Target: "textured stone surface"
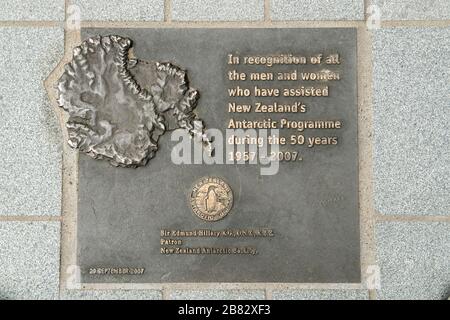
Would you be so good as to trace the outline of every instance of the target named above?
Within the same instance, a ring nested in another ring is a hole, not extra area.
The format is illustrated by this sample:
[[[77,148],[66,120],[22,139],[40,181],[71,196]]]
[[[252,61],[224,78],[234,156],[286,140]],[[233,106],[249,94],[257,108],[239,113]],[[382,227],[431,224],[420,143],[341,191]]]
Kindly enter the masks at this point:
[[[274,20],[364,20],[364,0],[329,0],[325,1],[321,0],[271,0],[271,18]]]
[[[78,5],[81,11],[81,21],[143,21],[164,20],[164,0],[131,0],[127,1],[117,0],[74,0],[73,4]]]
[[[199,20],[203,21],[218,20],[224,21],[257,20],[262,20],[264,17],[264,0],[224,0],[220,1],[214,0],[172,0],[172,20],[193,21]]]
[[[0,20],[7,21],[21,20],[26,21],[60,21],[64,20],[64,16],[65,0],[34,0],[30,1],[18,0],[1,0]]]
[[[162,299],[162,295],[160,291],[156,290],[65,290],[61,295],[61,299],[66,300],[158,300]]]
[[[265,299],[265,292],[262,290],[209,290],[177,290],[170,293],[170,299],[179,300],[260,300]]]
[[[278,300],[368,300],[368,290],[348,290],[334,289],[332,290],[284,290],[274,291],[272,294],[273,299]]]
[[[385,222],[377,224],[376,230],[377,250],[377,257],[381,270],[381,288],[376,296],[380,299],[447,299],[450,295],[450,223],[402,222]]]
[[[450,1],[446,0],[373,0],[373,4],[378,5],[381,11],[382,20],[425,20],[429,19],[431,20],[450,19]]]
[[[375,204],[378,211],[384,214],[437,215],[450,215],[450,149],[448,143],[450,139],[450,131],[448,125],[450,121],[450,75],[448,71],[450,67],[450,28],[430,28],[424,29],[410,28],[378,29],[374,37],[374,152]]]
[[[2,154],[2,165],[0,169],[0,215],[59,215],[61,199],[61,146],[62,140],[59,127],[54,110],[50,105],[45,91],[43,82],[62,57],[64,45],[63,30],[55,28],[0,28],[0,107],[1,111],[0,126],[0,146]]]
[[[1,268],[0,277],[0,300],[5,299],[55,299],[58,297],[59,275],[59,255],[60,222],[0,222],[0,264]]]

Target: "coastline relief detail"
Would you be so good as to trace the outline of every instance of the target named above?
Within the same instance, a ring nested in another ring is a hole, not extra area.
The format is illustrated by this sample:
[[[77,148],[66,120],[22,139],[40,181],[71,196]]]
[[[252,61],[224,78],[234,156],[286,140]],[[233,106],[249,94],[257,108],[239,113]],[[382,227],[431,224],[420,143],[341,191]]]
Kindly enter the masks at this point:
[[[69,113],[69,117],[66,125],[68,132],[68,143],[72,148],[76,148],[94,158],[108,160],[113,166],[128,167],[145,166],[155,155],[158,149],[158,139],[165,131],[183,128],[194,138],[201,141],[211,151],[211,145],[205,134],[202,122],[193,111],[197,105],[199,94],[197,90],[190,88],[186,72],[178,67],[170,63],[149,62],[136,59],[128,59],[128,53],[133,44],[130,39],[118,36],[96,36],[88,39],[74,49],[72,61],[65,66],[65,70],[57,84],[59,106]]]

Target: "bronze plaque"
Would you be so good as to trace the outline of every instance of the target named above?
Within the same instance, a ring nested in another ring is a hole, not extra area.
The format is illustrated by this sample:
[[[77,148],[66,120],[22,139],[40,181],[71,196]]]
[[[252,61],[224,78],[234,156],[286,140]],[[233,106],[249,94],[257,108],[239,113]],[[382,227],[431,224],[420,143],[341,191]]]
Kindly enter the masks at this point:
[[[83,44],[74,51],[74,59],[59,82],[60,104],[70,116],[67,126],[71,146],[80,150],[78,192],[77,263],[81,270],[81,278],[84,283],[248,282],[315,283],[360,282],[360,248],[358,194],[357,96],[356,28],[320,29],[277,28],[235,29],[225,28],[91,29],[82,29]]]

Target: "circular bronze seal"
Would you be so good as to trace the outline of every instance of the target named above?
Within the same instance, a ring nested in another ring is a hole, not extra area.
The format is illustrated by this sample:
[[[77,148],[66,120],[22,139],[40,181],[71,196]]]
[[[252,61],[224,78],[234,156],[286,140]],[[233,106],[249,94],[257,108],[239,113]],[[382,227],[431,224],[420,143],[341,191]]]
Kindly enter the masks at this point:
[[[233,194],[229,185],[221,179],[216,177],[204,177],[194,184],[190,197],[190,201],[192,210],[195,215],[204,220],[212,222],[213,221],[217,221],[225,217],[231,209],[233,204]]]

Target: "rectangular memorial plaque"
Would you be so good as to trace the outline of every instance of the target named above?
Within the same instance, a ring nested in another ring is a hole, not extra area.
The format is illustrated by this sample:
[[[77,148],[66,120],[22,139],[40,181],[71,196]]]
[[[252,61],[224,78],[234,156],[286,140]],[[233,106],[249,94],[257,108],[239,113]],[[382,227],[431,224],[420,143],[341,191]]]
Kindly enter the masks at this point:
[[[166,133],[159,138],[157,152],[147,165],[136,168],[114,167],[106,161],[96,160],[80,152],[79,165],[78,237],[77,262],[81,269],[82,283],[234,282],[331,283],[360,282],[360,252],[358,186],[356,28],[322,29],[277,28],[273,29],[90,29],[82,29],[82,39],[99,35],[117,35],[133,40],[133,55],[139,60],[169,62],[187,71],[190,86],[201,93],[195,112],[214,137],[214,152],[209,159],[216,159],[215,163],[208,163],[208,154],[197,153],[200,142],[192,141],[192,154],[183,149],[181,129]],[[156,90],[146,86],[146,72],[136,73],[129,67],[141,87],[155,94]],[[111,121],[128,121],[131,116],[124,111]],[[117,88],[108,87],[108,94],[117,95]],[[178,88],[172,87],[158,94],[163,96]],[[249,130],[242,135],[237,129]]]

